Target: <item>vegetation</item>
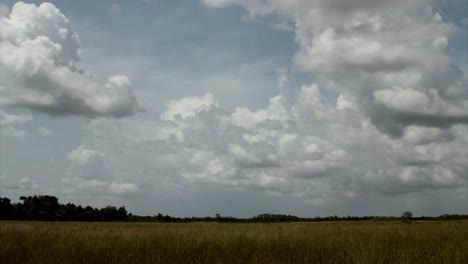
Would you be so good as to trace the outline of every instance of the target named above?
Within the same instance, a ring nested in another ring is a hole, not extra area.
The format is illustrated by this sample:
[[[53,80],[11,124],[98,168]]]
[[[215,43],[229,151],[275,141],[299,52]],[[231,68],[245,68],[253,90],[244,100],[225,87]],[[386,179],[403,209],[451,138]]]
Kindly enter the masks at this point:
[[[404,212],[401,217],[342,217],[302,218],[290,215],[264,214],[242,219],[218,215],[214,217],[180,218],[160,214],[153,216],[139,216],[127,213],[125,207],[109,206],[99,209],[88,206],[84,207],[71,204],[60,204],[55,196],[43,195],[37,196],[20,197],[20,203],[13,203],[7,198],[0,198],[0,221],[0,243],[0,263],[274,263],[468,263],[468,223],[466,215],[444,215],[437,217],[413,217],[412,212]],[[171,223],[151,223],[147,222],[175,222]]]
[[[125,207],[107,206],[100,209],[89,206],[84,207],[70,203],[64,204],[60,204],[57,197],[46,195],[20,197],[21,203],[11,203],[10,199],[5,197],[0,199],[0,220],[28,220],[51,221],[117,221],[121,222],[125,221],[134,222],[175,222],[179,223],[194,222],[213,222],[236,223],[267,223],[290,222],[321,222],[344,221],[387,221],[400,219],[406,222],[421,220],[468,220],[468,215],[453,215],[446,214],[436,217],[413,217],[412,213],[408,211],[403,213],[401,218],[384,216],[365,216],[361,217],[353,216],[340,217],[336,216],[305,218],[291,215],[275,214],[262,214],[249,218],[240,218],[225,216],[218,214],[214,217],[195,217],[185,218],[173,217],[168,215],[158,214],[154,216],[141,216],[128,213]]]
[[[28,220],[51,221],[128,221],[128,214],[125,207],[108,206],[104,208],[99,209],[88,206],[84,207],[75,205],[70,203],[66,204],[60,204],[57,197],[46,195],[39,196],[20,196],[21,203],[12,204],[10,198],[0,198],[0,220]]]
[[[0,263],[177,263],[468,263],[468,221],[426,221],[414,222],[409,225],[400,221],[334,222],[312,223],[249,223],[245,224],[217,223],[183,223],[177,224],[165,223],[120,223],[32,222],[0,221]]]
[[[406,223],[410,223],[412,218],[413,218],[413,216],[412,212],[408,211],[404,211],[406,212],[403,212],[401,217],[402,221]]]

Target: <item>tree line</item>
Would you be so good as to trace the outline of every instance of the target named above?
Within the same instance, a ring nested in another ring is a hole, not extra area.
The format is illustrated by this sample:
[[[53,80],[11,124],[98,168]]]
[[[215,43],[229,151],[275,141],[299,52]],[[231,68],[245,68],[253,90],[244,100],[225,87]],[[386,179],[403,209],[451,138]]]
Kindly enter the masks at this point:
[[[11,203],[11,199],[4,197],[0,197],[0,219],[5,220],[27,220],[50,221],[128,221],[128,214],[125,207],[106,206],[106,207],[100,209],[89,206],[84,207],[70,203],[64,204],[60,204],[57,197],[48,195],[40,195],[36,196],[20,196],[20,203]]]
[[[276,214],[262,214],[249,218],[238,218],[217,214],[213,217],[187,217],[183,218],[160,214],[152,216],[141,216],[128,213],[125,207],[108,206],[101,208],[96,208],[89,206],[74,205],[73,203],[61,204],[57,197],[49,195],[37,195],[33,196],[20,196],[20,203],[11,203],[10,199],[6,197],[0,197],[0,220],[26,220],[49,221],[118,221],[141,222],[173,222],[177,223],[192,222],[216,222],[239,223],[265,223],[288,222],[303,222],[358,221],[371,221],[412,220],[468,220],[468,215],[450,214],[446,214],[435,217],[413,217],[410,212],[404,212],[402,217],[370,216],[348,216],[342,217],[336,216],[305,218],[292,215]]]

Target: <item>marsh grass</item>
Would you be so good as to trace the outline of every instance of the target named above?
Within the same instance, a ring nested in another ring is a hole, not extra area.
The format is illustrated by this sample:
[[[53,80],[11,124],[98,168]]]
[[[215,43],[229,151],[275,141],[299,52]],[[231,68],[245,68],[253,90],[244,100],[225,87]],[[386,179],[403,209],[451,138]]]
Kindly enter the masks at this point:
[[[397,222],[369,222],[250,224],[192,223],[182,224],[134,223],[88,223],[54,222],[0,222],[0,263],[468,263],[468,221],[415,222],[408,224]]]

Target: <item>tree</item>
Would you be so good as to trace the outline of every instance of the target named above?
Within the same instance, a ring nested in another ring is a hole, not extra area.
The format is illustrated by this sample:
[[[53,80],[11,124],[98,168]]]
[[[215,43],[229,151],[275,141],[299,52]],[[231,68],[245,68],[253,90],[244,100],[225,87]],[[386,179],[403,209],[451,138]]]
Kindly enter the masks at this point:
[[[411,222],[411,220],[413,216],[412,212],[408,211],[404,211],[406,212],[403,212],[401,218],[403,222],[407,223]]]
[[[41,195],[37,196],[30,196],[26,197],[21,195],[20,199],[23,203],[21,208],[23,209],[27,219],[33,220],[52,221],[57,220],[60,213],[60,205],[58,202],[58,198],[54,196],[46,195]]]
[[[12,219],[14,216],[14,208],[9,198],[4,197],[0,197],[0,219]]]
[[[116,217],[118,218],[115,220],[122,221],[127,221],[128,219],[128,213],[125,207],[119,207],[117,210]]]

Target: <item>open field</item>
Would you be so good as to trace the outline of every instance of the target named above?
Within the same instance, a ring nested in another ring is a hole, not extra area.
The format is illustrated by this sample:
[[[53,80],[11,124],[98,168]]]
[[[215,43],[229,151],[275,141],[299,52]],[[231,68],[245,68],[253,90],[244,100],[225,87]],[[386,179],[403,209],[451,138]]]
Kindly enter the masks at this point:
[[[192,223],[182,224],[136,223],[93,223],[0,221],[0,263],[468,263],[468,221],[415,222],[408,224],[397,222],[362,222],[251,224]]]

